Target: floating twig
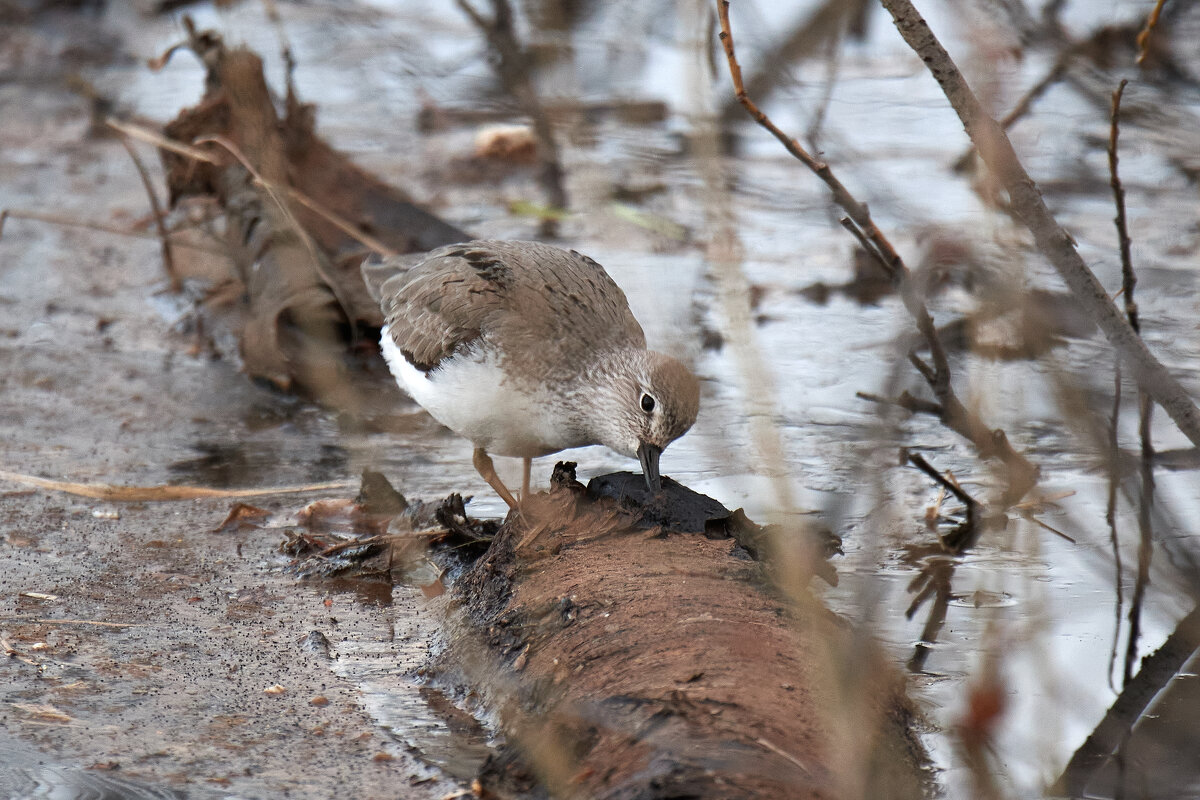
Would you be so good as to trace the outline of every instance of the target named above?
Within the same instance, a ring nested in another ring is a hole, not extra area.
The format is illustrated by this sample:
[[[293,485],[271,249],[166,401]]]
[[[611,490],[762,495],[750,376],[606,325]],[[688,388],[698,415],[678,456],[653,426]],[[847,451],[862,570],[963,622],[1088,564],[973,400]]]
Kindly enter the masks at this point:
[[[116,502],[152,502],[188,500],[210,498],[234,498],[277,495],[352,488],[358,485],[356,481],[342,481],[280,487],[232,489],[219,489],[207,487],[179,485],[141,486],[117,486],[103,483],[91,484],[54,480],[4,470],[0,470],[0,480],[95,499]]]

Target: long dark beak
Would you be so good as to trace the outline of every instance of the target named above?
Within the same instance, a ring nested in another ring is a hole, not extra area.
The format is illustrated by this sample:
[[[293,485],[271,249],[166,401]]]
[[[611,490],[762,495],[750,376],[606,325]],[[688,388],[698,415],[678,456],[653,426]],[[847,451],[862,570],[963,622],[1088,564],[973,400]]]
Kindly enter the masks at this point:
[[[661,480],[659,468],[659,461],[662,449],[650,443],[642,442],[639,446],[637,452],[648,487],[651,493],[658,494],[661,488]]]

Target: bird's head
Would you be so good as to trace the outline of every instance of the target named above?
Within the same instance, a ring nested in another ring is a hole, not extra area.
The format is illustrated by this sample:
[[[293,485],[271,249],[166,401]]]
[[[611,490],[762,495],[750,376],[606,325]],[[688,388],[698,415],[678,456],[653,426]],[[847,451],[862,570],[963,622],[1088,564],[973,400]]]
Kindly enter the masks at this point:
[[[696,418],[699,408],[699,382],[687,367],[672,357],[651,351],[628,351],[613,361],[603,390],[606,410],[599,418],[604,420],[598,434],[599,441],[620,454],[639,459],[650,490],[655,493],[660,489],[659,458],[664,448],[689,430]]]

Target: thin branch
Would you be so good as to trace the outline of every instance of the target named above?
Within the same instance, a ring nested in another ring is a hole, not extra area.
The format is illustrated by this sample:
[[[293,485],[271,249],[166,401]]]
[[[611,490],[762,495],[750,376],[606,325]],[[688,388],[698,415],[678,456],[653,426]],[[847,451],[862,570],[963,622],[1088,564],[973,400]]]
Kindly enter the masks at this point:
[[[897,398],[893,400],[870,393],[860,391],[855,393],[858,398],[881,405],[893,405],[913,413],[926,413],[940,417],[943,413],[942,407],[935,403],[915,397],[906,390]]]
[[[961,502],[968,507],[968,513],[979,507],[979,503],[954,482],[946,478],[923,457],[919,454],[909,452],[908,457],[909,462],[915,466],[952,494]]]
[[[752,118],[775,137],[785,149],[821,179],[831,191],[833,201],[846,212],[848,219],[842,223],[880,263],[898,289],[903,302],[929,349],[932,366],[928,366],[913,354],[909,356],[927,381],[942,409],[941,420],[951,429],[968,439],[983,457],[996,456],[1006,465],[1009,486],[1004,499],[1005,503],[1015,503],[1035,484],[1037,469],[1012,447],[1003,432],[992,430],[962,404],[952,389],[949,363],[932,317],[918,293],[918,288],[902,258],[872,219],[866,204],[860,203],[838,179],[828,164],[811,156],[798,141],[781,130],[748,95],[744,86],[741,67],[736,56],[729,15],[729,0],[718,0],[717,7],[721,30],[719,36],[724,49],[736,97]]]
[[[1110,185],[1113,191],[1116,213],[1114,221],[1118,234],[1122,271],[1122,293],[1126,315],[1132,329],[1140,335],[1140,326],[1134,292],[1137,280],[1132,266],[1131,243],[1127,228],[1125,191],[1120,179],[1118,169],[1119,160],[1118,149],[1120,106],[1127,80],[1122,79],[1118,87],[1113,93],[1109,143],[1107,150],[1110,173]]]
[[[1140,636],[1142,607],[1148,585],[1152,555],[1152,513],[1154,498],[1153,449],[1150,426],[1153,401],[1139,388],[1139,431],[1142,455],[1140,472],[1141,484],[1138,513],[1139,540],[1136,580],[1129,613],[1129,633],[1124,662],[1123,685],[1131,680],[1137,655]],[[1122,268],[1122,292],[1126,316],[1133,331],[1140,334],[1140,323],[1134,293],[1137,280],[1132,266],[1131,245],[1126,222],[1125,192],[1118,173],[1119,160],[1118,153],[1120,107],[1127,81],[1123,79],[1112,95],[1112,105],[1108,157],[1110,181],[1116,207],[1115,223],[1118,234]]]
[[[886,268],[890,276],[907,269],[899,255],[875,225],[865,204],[859,203],[833,173],[828,164],[811,156],[795,138],[789,136],[774,124],[748,95],[744,87],[741,68],[736,58],[729,17],[729,0],[718,0],[717,6],[721,29],[718,35],[725,51],[735,92],[736,98],[756,122],[772,134],[784,146],[787,151],[817,175],[831,190],[834,202],[845,211],[851,219],[884,256]]]
[[[181,289],[182,281],[175,263],[169,235],[165,221],[165,213],[161,206],[154,187],[146,168],[134,149],[127,136],[121,135],[120,140],[133,162],[148,196],[155,224],[161,244],[163,263],[170,282],[170,288],[171,292],[177,292]]]
[[[1149,50],[1149,46],[1150,38],[1159,21],[1161,13],[1165,4],[1165,0],[1158,0],[1154,8],[1151,12],[1143,29],[1136,37],[1136,42],[1139,49],[1139,53],[1135,63],[1140,66],[1143,62]]]
[[[900,34],[926,65],[958,115],[984,162],[1007,190],[1012,210],[1031,232],[1036,245],[1101,329],[1133,373],[1139,385],[1161,405],[1187,438],[1200,446],[1200,410],[1172,374],[1158,361],[1116,308],[1104,287],[1084,262],[1070,236],[1055,220],[1036,184],[1023,167],[1011,143],[996,121],[989,116],[944,48],[909,0],[880,0],[892,16]]]
[[[109,118],[104,121],[108,126],[124,135],[153,145],[161,149],[195,160],[219,166],[222,162],[220,158],[208,151],[173,140],[154,130],[125,121]]]
[[[788,76],[787,66],[802,60],[815,57],[821,48],[829,46],[836,52],[840,48],[842,39],[852,17],[861,12],[865,0],[826,0],[814,9],[776,44],[763,54],[760,62],[765,67],[757,73],[749,75],[746,80],[747,94],[757,98],[767,98],[781,82],[781,76]],[[722,110],[722,118],[731,119],[738,110],[738,101],[734,97]],[[819,104],[815,118],[819,118],[821,113]]]

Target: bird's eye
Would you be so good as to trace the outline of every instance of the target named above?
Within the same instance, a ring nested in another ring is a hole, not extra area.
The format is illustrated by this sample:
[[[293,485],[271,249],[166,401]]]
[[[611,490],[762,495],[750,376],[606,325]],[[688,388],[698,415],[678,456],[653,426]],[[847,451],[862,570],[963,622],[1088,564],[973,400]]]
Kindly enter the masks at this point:
[[[654,410],[656,403],[655,399],[648,394],[643,394],[641,401],[641,407],[644,412],[648,414]]]

